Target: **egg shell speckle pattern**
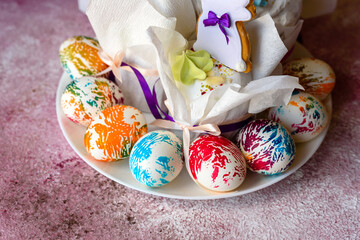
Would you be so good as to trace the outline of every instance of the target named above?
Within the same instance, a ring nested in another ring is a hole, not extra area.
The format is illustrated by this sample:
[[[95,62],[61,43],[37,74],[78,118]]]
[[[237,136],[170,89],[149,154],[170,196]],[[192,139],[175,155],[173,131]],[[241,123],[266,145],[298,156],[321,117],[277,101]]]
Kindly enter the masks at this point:
[[[278,123],[270,120],[254,120],[245,126],[240,132],[237,137],[237,144],[240,148],[246,159],[249,169],[255,172],[266,175],[274,175],[286,171],[290,166],[295,158],[295,144],[290,135],[284,127]]]
[[[122,159],[129,157],[131,150],[136,142],[144,135],[147,133],[147,126],[145,118],[139,110],[130,106],[122,105],[116,105],[118,106],[111,107],[104,110],[97,116],[94,119],[89,126],[86,131],[84,140],[85,146],[90,155],[92,155],[95,159],[103,161],[113,161]]]
[[[304,88],[306,92],[311,94],[321,100],[324,100],[331,92],[335,86],[335,74],[332,68],[328,64],[321,60],[313,58],[304,58],[296,60],[290,62],[285,65],[283,70],[283,74],[288,75],[294,76],[299,78],[299,82]]]
[[[112,82],[104,78],[87,77],[83,77],[67,85],[61,98],[61,105],[65,115],[71,120],[82,125],[87,126],[89,125],[93,117],[97,115],[103,110],[109,107],[116,105],[123,104],[124,100],[123,95],[119,87]]]
[[[193,177],[200,185],[210,190],[221,192],[234,190],[244,181],[246,174],[246,165],[245,160],[240,150],[229,140],[223,137],[208,135],[203,135],[196,139],[190,146],[189,161],[190,170]]]
[[[178,176],[183,167],[183,147],[182,142],[174,133],[167,131],[160,130],[148,133],[145,135],[135,144],[130,156],[129,163],[130,169],[132,174],[136,180],[145,185],[151,187],[160,187],[170,182]]]
[[[97,40],[89,37],[83,36],[75,36],[64,41],[61,45],[59,50],[60,60],[62,64],[64,70],[68,73],[71,78],[75,80],[83,76],[95,75],[103,71],[108,68],[108,65],[103,62],[100,58],[98,54],[101,48]]]
[[[326,110],[325,106],[316,98],[308,93],[296,91],[294,92],[288,105],[286,106],[274,107],[270,109],[269,114],[269,118],[275,121],[279,122],[289,131],[295,142],[305,142],[310,140],[318,136],[325,128],[329,122],[329,115]]]

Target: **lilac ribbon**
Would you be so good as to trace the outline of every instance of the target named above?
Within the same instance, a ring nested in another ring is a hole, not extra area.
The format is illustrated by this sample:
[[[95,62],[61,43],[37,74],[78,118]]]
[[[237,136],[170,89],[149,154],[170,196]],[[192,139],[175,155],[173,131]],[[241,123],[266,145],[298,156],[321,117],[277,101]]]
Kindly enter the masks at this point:
[[[225,27],[229,29],[231,25],[229,13],[228,15],[227,13],[223,14],[219,19],[217,16],[213,11],[209,11],[208,15],[208,19],[205,19],[203,22],[205,27],[211,26],[215,26],[218,24],[221,31],[224,35],[228,45],[229,43],[229,38],[227,33],[225,29]]]

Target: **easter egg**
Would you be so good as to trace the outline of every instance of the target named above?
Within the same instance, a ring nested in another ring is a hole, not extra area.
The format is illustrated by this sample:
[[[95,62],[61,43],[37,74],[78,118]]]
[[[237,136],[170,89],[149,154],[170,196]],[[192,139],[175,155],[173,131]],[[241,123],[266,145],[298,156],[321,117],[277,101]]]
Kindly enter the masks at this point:
[[[244,155],[249,169],[254,172],[266,175],[273,175],[281,173],[287,170],[290,166],[295,158],[295,143],[286,129],[280,124],[274,121],[268,120],[253,120],[244,127],[239,133],[237,137],[237,144]]]
[[[160,187],[170,182],[176,178],[183,168],[183,157],[182,142],[174,133],[167,131],[159,130],[148,133],[138,140],[134,146],[130,155],[129,162],[131,172],[137,181],[149,187]]]
[[[305,142],[310,140],[318,136],[325,128],[329,122],[329,115],[326,110],[325,106],[316,98],[310,94],[303,92],[295,91],[292,96],[288,105],[284,106],[274,107],[270,109],[269,114],[269,118],[275,121],[279,122],[289,131],[295,142]]]
[[[192,176],[200,185],[210,190],[218,192],[230,191],[239,187],[244,180],[246,175],[246,165],[245,160],[241,152],[234,143],[223,137],[220,136],[204,135],[196,139],[190,146],[189,159],[189,165]]]
[[[335,85],[335,74],[332,68],[328,64],[321,60],[313,58],[304,58],[292,61],[286,64],[283,69],[283,74],[288,75],[294,76],[299,78],[299,82],[304,88],[306,92],[311,94],[321,100],[325,99],[329,95],[333,89]]]
[[[61,98],[61,105],[65,115],[71,120],[82,125],[87,126],[89,125],[93,117],[97,115],[103,110],[114,105],[123,104],[123,95],[119,87],[112,82],[104,78],[87,77],[83,77],[75,81],[66,86]]]
[[[64,70],[68,73],[71,78],[75,80],[81,77],[95,75],[103,71],[108,68],[108,65],[103,62],[100,58],[98,54],[101,48],[98,41],[92,38],[83,36],[75,36],[64,41],[61,45],[59,50],[60,60],[62,64]]]
[[[133,107],[124,105],[117,105],[101,111],[99,115],[96,116],[88,127],[85,134],[84,141],[85,147],[89,154],[98,160],[105,161],[115,161],[129,157],[131,151],[134,145],[141,137],[147,133],[147,126],[145,118],[140,111]]]

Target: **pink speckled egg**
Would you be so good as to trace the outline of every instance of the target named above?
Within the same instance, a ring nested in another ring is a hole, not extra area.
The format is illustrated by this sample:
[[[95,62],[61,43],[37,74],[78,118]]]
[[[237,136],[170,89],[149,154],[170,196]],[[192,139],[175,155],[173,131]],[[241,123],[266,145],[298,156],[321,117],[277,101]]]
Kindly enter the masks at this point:
[[[329,114],[326,110],[325,106],[316,98],[312,95],[304,92],[295,91],[292,96],[288,105],[284,106],[274,107],[270,109],[269,114],[269,118],[280,123],[289,131],[295,142],[305,142],[313,139],[319,135],[327,126],[330,120]]]
[[[210,190],[219,192],[230,191],[239,187],[244,180],[246,175],[246,162],[240,150],[232,142],[225,138],[220,136],[204,135],[196,139],[190,146],[189,161],[190,170],[193,177],[200,185]]]

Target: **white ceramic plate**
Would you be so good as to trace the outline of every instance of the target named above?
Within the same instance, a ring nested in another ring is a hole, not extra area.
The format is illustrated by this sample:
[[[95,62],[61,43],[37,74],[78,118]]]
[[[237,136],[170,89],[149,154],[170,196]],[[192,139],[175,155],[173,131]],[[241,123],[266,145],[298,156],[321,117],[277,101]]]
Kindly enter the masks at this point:
[[[274,176],[264,176],[248,171],[247,176],[243,184],[237,190],[227,193],[220,193],[218,194],[206,191],[194,183],[184,168],[178,177],[170,183],[160,188],[152,188],[144,186],[136,181],[130,172],[128,159],[110,163],[97,161],[88,154],[84,145],[84,135],[86,128],[78,125],[69,120],[64,114],[61,108],[60,101],[61,95],[65,88],[72,80],[64,73],[60,80],[57,91],[56,106],[58,120],[62,131],[65,137],[71,146],[80,157],[92,167],[99,172],[109,178],[123,185],[146,193],[171,198],[199,200],[225,198],[237,196],[260,190],[280,181],[293,173],[308,161],[317,150],[325,138],[328,128],[327,128],[316,138],[306,143],[296,144],[297,151],[295,160],[292,166],[284,173]],[[290,58],[291,59],[302,57],[312,56],[303,46],[297,44],[293,53]],[[328,109],[331,113],[332,107],[331,97],[328,97],[325,101]],[[152,116],[146,116],[148,119]]]

